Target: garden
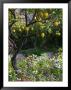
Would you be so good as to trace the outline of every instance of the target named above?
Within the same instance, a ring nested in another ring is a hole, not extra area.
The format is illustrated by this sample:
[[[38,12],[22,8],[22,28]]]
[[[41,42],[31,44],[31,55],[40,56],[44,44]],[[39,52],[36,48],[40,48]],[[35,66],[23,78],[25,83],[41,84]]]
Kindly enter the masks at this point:
[[[63,61],[62,57],[63,52],[62,43],[62,23],[63,22],[62,17],[62,9],[58,9],[46,8],[34,9],[32,8],[28,9],[24,9],[17,8],[13,9],[9,9],[8,12],[8,25],[9,29],[8,44],[8,79],[10,81],[62,81],[63,79]]]

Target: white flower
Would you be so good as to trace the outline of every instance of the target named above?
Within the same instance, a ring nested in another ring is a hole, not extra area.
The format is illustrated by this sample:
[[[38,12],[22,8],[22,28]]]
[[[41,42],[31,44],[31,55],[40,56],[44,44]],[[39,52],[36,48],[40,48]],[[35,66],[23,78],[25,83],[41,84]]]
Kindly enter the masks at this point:
[[[36,70],[32,72],[35,74],[37,74],[39,72]]]

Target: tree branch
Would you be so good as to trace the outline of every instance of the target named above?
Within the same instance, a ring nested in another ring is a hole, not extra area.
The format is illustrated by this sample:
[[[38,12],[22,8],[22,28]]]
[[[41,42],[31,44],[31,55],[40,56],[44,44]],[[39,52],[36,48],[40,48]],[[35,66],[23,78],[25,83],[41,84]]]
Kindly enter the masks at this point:
[[[27,11],[25,9],[25,17],[26,27],[27,25]]]
[[[37,11],[36,9],[33,15],[33,16],[32,20],[28,23],[32,23],[36,15]]]

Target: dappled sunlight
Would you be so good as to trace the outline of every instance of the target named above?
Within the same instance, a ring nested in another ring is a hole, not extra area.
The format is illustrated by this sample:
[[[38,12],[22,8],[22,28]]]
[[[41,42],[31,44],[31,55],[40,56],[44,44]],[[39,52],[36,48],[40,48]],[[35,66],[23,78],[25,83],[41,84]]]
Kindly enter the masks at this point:
[[[8,66],[9,64],[8,73],[9,81],[61,81],[63,80],[62,76],[63,72],[63,62],[62,55],[63,51],[62,44],[62,27],[63,23],[62,14],[63,14],[62,9],[45,8],[37,9],[31,9],[33,8],[25,9],[16,8],[14,9],[9,9],[8,11],[8,15],[9,23],[8,21],[9,29],[9,43],[8,48],[9,46],[9,51],[8,62],[9,60]]]

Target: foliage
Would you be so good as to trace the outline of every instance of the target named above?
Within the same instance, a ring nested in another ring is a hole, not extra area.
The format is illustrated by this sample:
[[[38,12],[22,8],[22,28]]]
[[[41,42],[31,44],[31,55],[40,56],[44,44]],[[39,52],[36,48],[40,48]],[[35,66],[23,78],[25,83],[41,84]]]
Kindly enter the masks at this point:
[[[16,42],[17,46],[20,46],[20,43],[22,43],[22,40],[26,41],[25,47],[24,45],[23,48],[28,48],[28,45],[26,44],[29,44],[29,47],[44,47],[44,46],[48,47],[52,44],[56,46],[58,45],[62,45],[62,40],[61,42],[62,38],[62,9],[9,9],[9,23],[10,25],[13,21],[15,22],[12,26],[11,28],[11,32],[13,35]],[[16,12],[17,10],[17,14],[15,14]]]
[[[38,56],[34,54],[28,55],[29,56],[25,58],[25,59],[17,61],[17,64],[19,68],[21,71],[20,75],[16,76],[14,73],[14,71],[10,63],[9,64],[9,80],[11,81],[15,80],[14,81],[18,80],[17,81],[19,80],[24,81],[62,81],[62,53],[61,49],[62,51],[61,47],[58,51],[58,53],[53,54],[52,58],[50,58],[48,57],[48,53],[46,52],[43,53],[39,56]],[[59,55],[56,55],[57,54]]]
[[[10,60],[8,67],[9,65],[8,70],[8,74],[9,72],[8,79],[10,81],[15,81],[17,78],[14,70],[11,64],[11,62]]]
[[[50,8],[48,9],[44,8],[40,9],[31,9],[33,8],[27,9],[19,9],[15,8],[17,9],[9,9],[8,11],[9,23],[8,21],[9,27],[9,39],[11,43],[10,42],[9,47],[11,46],[13,51],[14,51],[13,59],[14,60],[9,61],[9,81],[28,81],[62,81],[62,20],[63,22],[62,13],[62,9],[54,9]],[[25,58],[21,60],[17,60],[17,65],[21,71],[22,72],[17,75],[16,75],[13,67],[16,65],[13,65],[12,67],[11,62],[14,63],[13,61],[15,60],[16,56],[19,52],[22,52],[24,56],[24,54],[26,54]],[[48,52],[49,51],[53,52],[53,53],[52,57],[49,57]],[[33,50],[29,50],[32,48],[33,48]]]

